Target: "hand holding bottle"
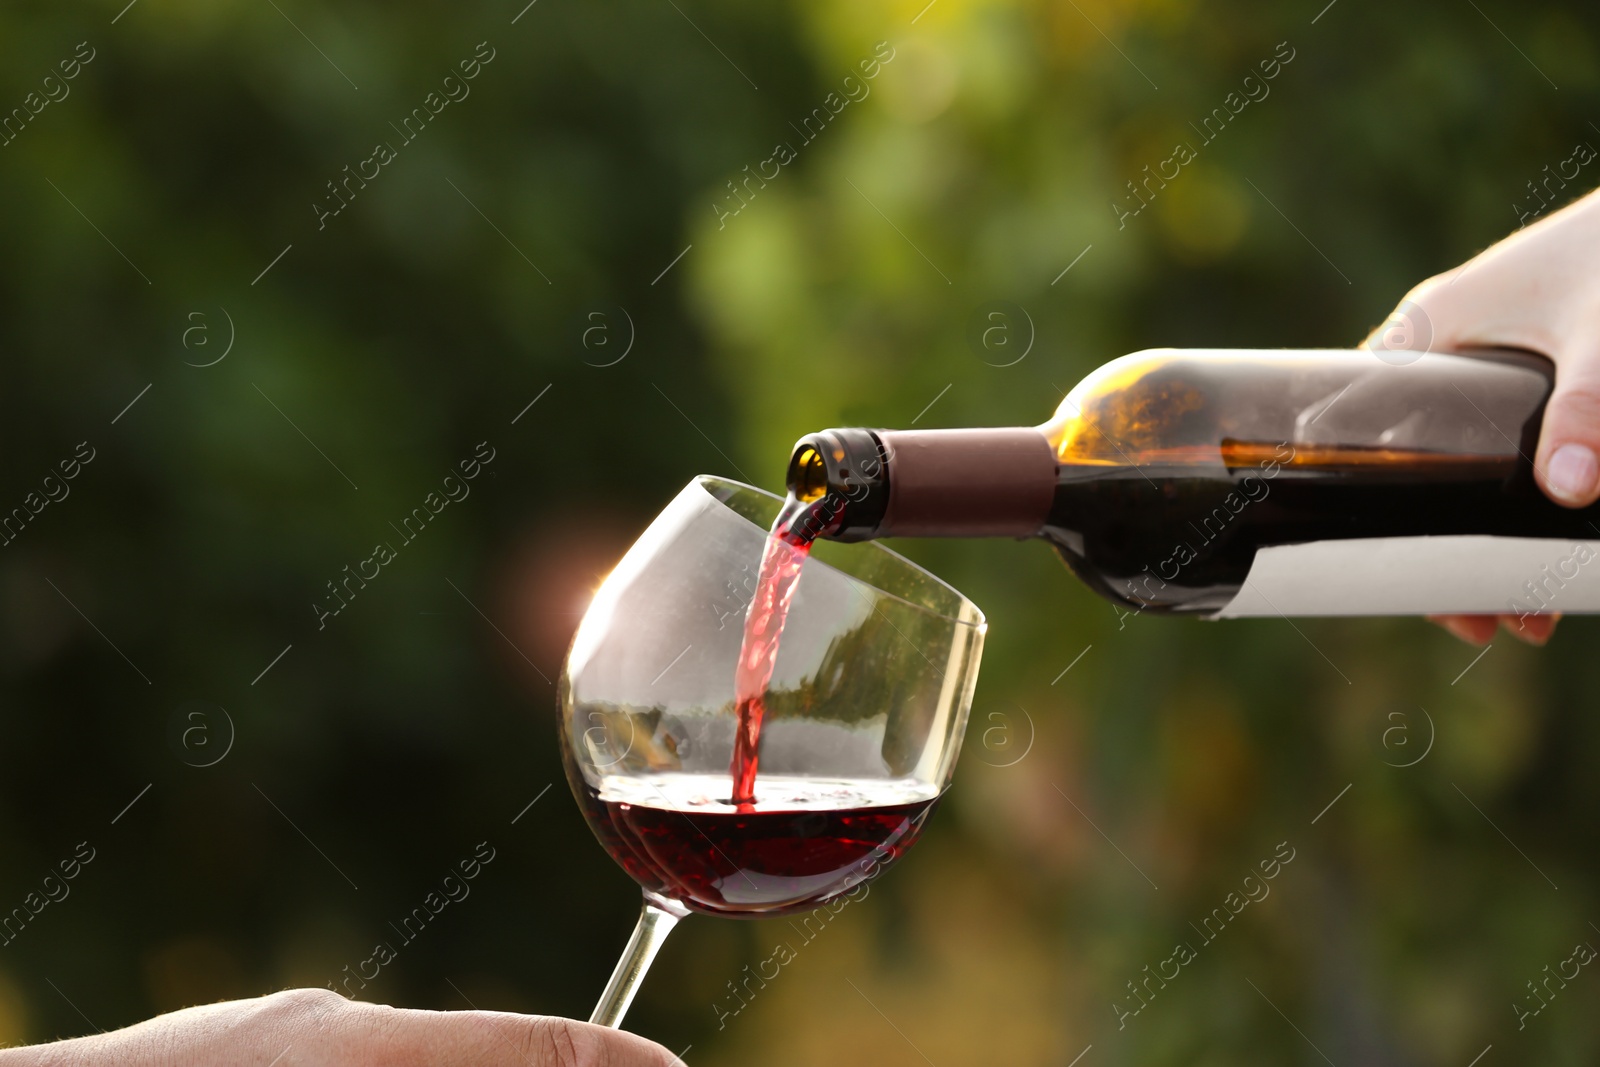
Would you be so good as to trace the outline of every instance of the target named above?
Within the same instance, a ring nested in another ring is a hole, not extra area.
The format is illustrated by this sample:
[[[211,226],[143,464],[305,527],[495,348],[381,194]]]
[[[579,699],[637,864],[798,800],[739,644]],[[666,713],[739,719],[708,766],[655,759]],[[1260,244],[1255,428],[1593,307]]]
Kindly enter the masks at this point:
[[[1419,284],[1366,343],[1374,349],[1419,348],[1447,351],[1487,347],[1514,347],[1540,353],[1556,364],[1555,386],[1544,416],[1534,467],[1538,484],[1554,502],[1570,508],[1586,507],[1600,498],[1600,193],[1593,193],[1514,233],[1461,266]],[[1558,616],[1448,615],[1436,619],[1456,636],[1478,645],[1492,639],[1499,621],[1518,638],[1540,645],[1549,637]]]
[[[1600,196],[1593,196],[1519,232],[1459,269],[1419,285],[1360,350],[1150,349],[1111,360],[1080,380],[1045,424],[1033,427],[906,430],[838,428],[807,435],[796,445],[786,481],[798,501],[833,501],[825,538],[848,541],[890,536],[1041,537],[1052,544],[1077,576],[1118,608],[1118,626],[1135,614],[1187,614],[1212,618],[1429,615],[1469,641],[1487,642],[1502,619],[1520,639],[1542,644],[1560,612],[1600,612],[1600,309]]]
[[[375,1067],[382,1065],[552,1067],[676,1067],[682,1062],[661,1047],[629,1033],[564,1019],[485,1011],[442,1012],[395,1008],[349,1000],[328,989],[295,989],[259,998],[220,1003],[169,1013],[121,1030],[37,1046],[0,1050],[0,1067],[54,1067],[67,1064],[95,1067],[192,1067],[226,1064],[242,1067]]]

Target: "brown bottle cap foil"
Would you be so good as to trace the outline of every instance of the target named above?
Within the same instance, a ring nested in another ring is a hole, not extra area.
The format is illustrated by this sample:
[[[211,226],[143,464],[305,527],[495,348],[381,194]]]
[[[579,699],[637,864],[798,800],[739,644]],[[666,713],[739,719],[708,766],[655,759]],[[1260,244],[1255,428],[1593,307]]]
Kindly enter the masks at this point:
[[[1057,464],[1054,450],[1040,430],[1025,428],[1001,428],[877,431],[887,462],[889,501],[879,532],[883,536],[985,537],[992,536],[1026,537],[1036,535],[1045,524],[1056,488]]]

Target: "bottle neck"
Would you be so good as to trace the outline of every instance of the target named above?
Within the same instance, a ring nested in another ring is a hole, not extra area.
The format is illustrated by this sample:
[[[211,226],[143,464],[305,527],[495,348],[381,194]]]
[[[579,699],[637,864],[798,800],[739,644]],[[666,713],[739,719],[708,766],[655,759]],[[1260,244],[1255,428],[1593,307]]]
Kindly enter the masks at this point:
[[[1027,537],[1037,535],[1045,524],[1053,500],[1057,478],[1056,451],[1039,428],[1022,427],[909,431],[831,429],[803,437],[794,448],[787,479],[790,492],[806,502],[831,495],[839,501],[837,520],[821,535],[832,540],[855,541],[890,536],[945,537]]]

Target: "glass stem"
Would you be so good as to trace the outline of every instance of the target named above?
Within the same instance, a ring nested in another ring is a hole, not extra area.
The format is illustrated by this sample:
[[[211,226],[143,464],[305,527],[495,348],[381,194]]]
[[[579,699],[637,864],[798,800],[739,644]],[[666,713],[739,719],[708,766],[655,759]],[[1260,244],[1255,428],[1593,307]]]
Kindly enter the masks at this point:
[[[615,1028],[619,1027],[645,974],[670,931],[689,912],[672,902],[646,894],[635,929],[589,1021],[594,1024]]]

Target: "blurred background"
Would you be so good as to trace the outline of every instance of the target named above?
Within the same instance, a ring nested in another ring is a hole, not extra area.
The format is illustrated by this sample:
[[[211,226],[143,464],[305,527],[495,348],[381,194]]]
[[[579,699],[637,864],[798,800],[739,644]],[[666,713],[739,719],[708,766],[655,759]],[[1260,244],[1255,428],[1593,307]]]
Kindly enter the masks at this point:
[[[1530,191],[1600,141],[1600,14],[1580,3],[1079,0],[741,5],[719,0],[356,3],[27,0],[0,12],[0,514],[23,508],[0,549],[0,913],[32,916],[0,936],[0,1043],[116,1028],[181,1005],[338,981],[484,841],[494,856],[470,888],[358,993],[371,1001],[587,1016],[635,919],[638,891],[593,841],[560,775],[551,681],[592,589],[633,537],[694,473],[716,472],[777,489],[792,440],[826,425],[945,426],[1042,422],[1079,376],[1116,355],[1150,346],[1336,346],[1358,342],[1418,280],[1461,262],[1539,208],[1594,186],[1599,171]],[[923,843],[731,1018],[728,985],[788,935],[782,922],[688,921],[668,944],[627,1022],[697,1065],[768,1064],[1447,1064],[1591,1063],[1600,1050],[1599,976],[1528,990],[1599,936],[1594,623],[1572,618],[1542,651],[1500,637],[1483,656],[1418,620],[1204,622],[1119,615],[1076,584],[1041,543],[898,544],[986,609],[991,633],[962,766]],[[1275,853],[1294,857],[1213,943],[1196,928]],[[493,454],[461,498],[400,534],[400,523],[474,453]],[[1194,155],[1144,206],[1130,189],[1181,146]],[[374,580],[339,587],[380,541],[399,549]],[[1197,953],[1166,986],[1141,984],[1182,941]]]

